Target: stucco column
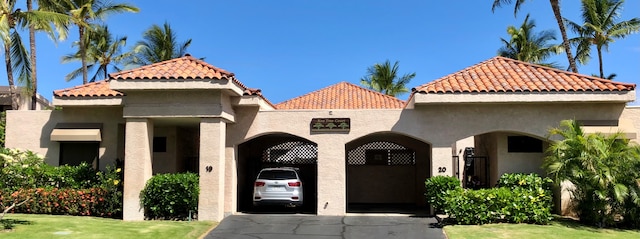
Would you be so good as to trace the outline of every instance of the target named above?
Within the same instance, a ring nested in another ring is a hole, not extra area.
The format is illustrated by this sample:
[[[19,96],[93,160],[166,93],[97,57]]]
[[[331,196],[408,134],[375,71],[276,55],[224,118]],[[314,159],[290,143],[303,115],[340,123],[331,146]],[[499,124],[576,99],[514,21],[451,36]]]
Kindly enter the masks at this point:
[[[125,161],[123,207],[123,220],[130,221],[144,220],[144,211],[140,201],[140,192],[143,190],[147,180],[152,177],[152,151],[153,129],[153,123],[150,119],[140,118],[126,118],[125,151]]]
[[[431,176],[453,176],[452,159],[452,146],[433,146],[431,156],[432,154],[431,172]]]
[[[344,215],[346,212],[346,179],[345,144],[337,140],[320,140],[318,146],[318,154],[317,193],[317,215]]]
[[[211,221],[220,221],[224,216],[224,204],[225,198],[224,194],[225,178],[225,151],[226,129],[226,123],[220,118],[202,118],[200,124],[200,144],[199,167],[199,173],[200,177],[199,182],[200,190],[198,208],[198,220]]]

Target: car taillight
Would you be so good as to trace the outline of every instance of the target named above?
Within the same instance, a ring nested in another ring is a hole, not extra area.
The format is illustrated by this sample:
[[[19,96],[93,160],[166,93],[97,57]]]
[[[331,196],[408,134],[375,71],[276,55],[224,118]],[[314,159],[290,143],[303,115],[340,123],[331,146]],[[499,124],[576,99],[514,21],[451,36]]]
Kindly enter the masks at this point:
[[[255,187],[261,187],[265,185],[265,182],[255,182]]]
[[[289,181],[288,186],[293,187],[299,187],[301,186],[301,182],[297,181],[299,182],[290,182]]]

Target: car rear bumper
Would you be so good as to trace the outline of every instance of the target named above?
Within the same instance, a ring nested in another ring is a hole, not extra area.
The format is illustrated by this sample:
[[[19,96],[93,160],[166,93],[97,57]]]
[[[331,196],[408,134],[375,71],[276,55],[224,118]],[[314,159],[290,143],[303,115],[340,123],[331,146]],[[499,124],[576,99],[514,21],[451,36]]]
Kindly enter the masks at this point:
[[[300,206],[304,203],[302,201],[282,200],[270,200],[265,199],[261,200],[257,200],[259,201],[254,200],[253,203],[255,206],[268,205],[279,205],[296,206]]]

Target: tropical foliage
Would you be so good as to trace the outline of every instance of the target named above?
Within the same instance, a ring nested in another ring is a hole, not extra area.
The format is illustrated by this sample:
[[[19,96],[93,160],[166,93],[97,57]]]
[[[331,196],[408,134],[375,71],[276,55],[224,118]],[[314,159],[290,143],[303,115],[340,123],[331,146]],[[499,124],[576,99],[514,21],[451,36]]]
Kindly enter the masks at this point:
[[[564,51],[567,57],[569,64],[569,70],[577,73],[578,71],[577,65],[575,60],[571,51],[571,47],[560,9],[560,0],[549,0],[550,5],[551,7],[558,26],[563,40],[562,45],[565,49]],[[514,3],[514,15],[516,15],[520,9],[523,3],[524,3],[528,0],[494,0],[492,7],[492,11],[504,4],[510,4]]]
[[[456,190],[461,188],[461,182],[457,178],[449,176],[435,176],[428,178],[425,182],[425,187],[426,191],[425,195],[429,204],[438,212],[444,211],[446,200],[445,196],[447,191],[452,190]]]
[[[550,44],[548,42],[556,39],[552,31],[544,31],[536,33],[533,31],[536,25],[534,21],[529,19],[529,15],[527,15],[521,26],[518,28],[511,26],[507,27],[507,32],[510,36],[509,40],[501,38],[503,45],[498,51],[498,55],[522,61],[553,67],[557,67],[557,65],[552,63],[544,63],[548,58],[563,51],[562,46]]]
[[[49,165],[44,161],[43,156],[27,150],[12,149],[2,148],[0,152],[0,205],[5,210],[9,209],[13,212],[59,214],[120,217],[122,212],[123,170],[118,167],[109,167],[103,172],[95,170],[91,165],[83,164],[76,166],[63,165],[58,167]]]
[[[543,166],[554,180],[555,184],[559,187],[565,181],[570,183],[574,186],[571,190],[576,204],[575,209],[581,220],[586,223],[602,227],[611,226],[622,223],[640,225],[640,220],[637,209],[640,205],[640,171],[636,169],[640,167],[639,147],[635,145],[629,145],[629,141],[625,139],[622,134],[616,134],[609,136],[604,136],[600,134],[585,134],[577,120],[566,120],[561,122],[560,127],[549,130],[552,137],[558,136],[563,138],[550,146]],[[617,220],[620,215],[624,216],[622,220]],[[629,215],[630,211],[636,215]]]
[[[87,33],[96,29],[97,25],[94,25],[102,19],[111,14],[126,12],[138,12],[140,9],[128,4],[116,3],[106,0],[65,0],[55,5],[55,9],[59,12],[63,12],[69,15],[72,21],[78,28],[79,38],[77,46],[80,47],[78,51],[82,62],[82,73],[83,85],[88,82],[88,61],[87,43],[91,41],[87,38],[91,35]]]
[[[408,92],[406,85],[417,75],[414,73],[406,74],[399,78],[398,77],[399,62],[397,60],[392,66],[388,60],[381,64],[377,63],[367,69],[367,75],[361,79],[361,84],[370,89],[392,96],[396,96]]]
[[[134,50],[135,54],[129,64],[138,65],[147,65],[172,59],[183,56],[186,52],[191,43],[192,39],[182,42],[178,42],[176,34],[169,24],[165,22],[163,26],[153,25],[143,34],[143,40],[136,43]]]
[[[625,37],[640,30],[640,18],[633,18],[629,20],[619,21],[624,1],[625,0],[582,0],[582,19],[583,23],[581,24],[565,19],[569,28],[580,36],[571,40],[577,47],[576,59],[582,64],[586,64],[591,57],[591,47],[595,45],[599,64],[599,78],[605,78],[605,74],[603,68],[603,61],[602,54],[603,50],[608,51],[608,46],[617,39]]]
[[[106,79],[108,76],[110,65],[114,71],[121,71],[121,66],[127,58],[131,57],[132,52],[123,52],[122,48],[126,45],[127,37],[113,37],[113,36],[106,25],[98,26],[93,32],[88,32],[86,40],[87,40],[86,47],[87,70],[91,71],[95,69],[95,73],[88,82],[93,82],[99,77]],[[65,63],[75,61],[81,61],[81,54],[79,51],[74,54],[67,55],[62,58],[62,62]],[[64,77],[67,81],[71,80],[81,75],[83,71],[83,68],[78,68]]]
[[[42,10],[22,11],[16,7],[17,0],[8,0],[0,2],[0,38],[4,48],[5,64],[12,103],[12,109],[19,109],[18,94],[16,84],[15,76],[17,76],[17,83],[27,86],[27,93],[33,93],[32,68],[29,54],[22,41],[20,34],[20,30],[28,26],[37,26],[51,35],[55,34],[50,24],[60,25],[64,25],[67,19],[64,15]]]

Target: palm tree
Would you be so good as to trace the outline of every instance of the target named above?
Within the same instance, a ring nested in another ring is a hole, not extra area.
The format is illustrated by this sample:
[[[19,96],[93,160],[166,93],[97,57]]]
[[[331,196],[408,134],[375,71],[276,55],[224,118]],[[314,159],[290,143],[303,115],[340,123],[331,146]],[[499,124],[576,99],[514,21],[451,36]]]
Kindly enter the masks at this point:
[[[577,120],[566,120],[561,122],[561,128],[550,129],[550,135],[556,135],[564,138],[551,145],[548,150],[548,155],[545,159],[543,166],[558,186],[564,181],[571,182],[575,187],[573,193],[578,205],[578,212],[580,219],[601,226],[605,226],[612,222],[615,215],[624,211],[624,202],[630,197],[637,197],[635,190],[631,190],[635,184],[635,179],[629,180],[627,173],[628,169],[620,166],[637,163],[637,149],[629,145],[628,140],[622,139],[622,134],[616,134],[609,136],[604,136],[600,134],[585,134]]]
[[[521,26],[518,28],[510,25],[507,29],[507,33],[512,37],[508,41],[503,38],[500,39],[504,45],[498,51],[498,55],[522,61],[548,66],[552,67],[556,67],[556,65],[552,63],[542,63],[552,55],[561,53],[563,49],[561,46],[549,44],[546,42],[556,39],[552,31],[543,31],[538,33],[534,33],[533,30],[536,26],[534,21],[529,19],[528,13]]]
[[[91,70],[97,67],[96,71],[89,82],[93,82],[100,76],[106,79],[109,72],[108,67],[111,65],[114,71],[121,71],[120,64],[133,53],[129,52],[122,53],[122,49],[126,44],[127,37],[118,37],[114,38],[106,25],[103,25],[98,27],[93,31],[87,33],[86,53],[86,57],[88,64],[86,69]],[[73,61],[78,61],[82,59],[79,51],[74,54],[67,55],[62,58],[62,63],[67,63]],[[66,76],[65,80],[69,81],[81,75],[83,70],[81,67]],[[73,43],[78,45],[79,43]]]
[[[594,45],[598,54],[599,68],[599,78],[605,78],[603,67],[602,50],[608,50],[609,43],[613,42],[617,39],[625,37],[640,30],[640,18],[635,18],[624,21],[617,21],[620,17],[624,0],[617,1],[607,0],[582,0],[582,19],[584,23],[582,25],[565,19],[569,28],[579,35],[575,40],[577,47],[577,52],[576,57],[581,64],[585,64],[590,58],[591,46]]]
[[[136,53],[130,62],[130,64],[137,65],[147,65],[172,59],[183,56],[193,40],[189,39],[181,44],[177,40],[176,34],[166,21],[162,27],[155,24],[143,33],[143,40],[136,43],[134,50]]]
[[[361,84],[368,88],[382,93],[387,95],[394,96],[408,92],[406,85],[415,77],[416,73],[406,74],[399,78],[397,78],[399,63],[397,60],[392,67],[388,59],[383,65],[377,63],[367,69],[367,75],[361,79]]]
[[[20,36],[18,27],[26,27],[32,25],[37,26],[41,26],[44,31],[53,34],[53,31],[49,24],[51,23],[63,25],[65,20],[65,16],[51,12],[38,10],[28,11],[24,12],[16,8],[16,0],[9,0],[0,2],[0,39],[3,43],[5,58],[5,64],[13,109],[19,109],[19,105],[14,76],[16,69],[18,74],[18,83],[26,85],[27,93],[32,93],[33,84],[31,77],[32,69],[28,52],[25,47]]]
[[[549,0],[550,4],[558,25],[563,40],[562,44],[565,50],[566,55],[569,63],[569,69],[573,72],[577,73],[578,71],[575,59],[573,57],[571,50],[571,48],[564,23],[563,22],[563,18],[560,11],[560,0]],[[494,0],[492,7],[493,12],[495,8],[503,6],[501,4],[511,4],[514,0]],[[514,14],[515,16],[519,10],[521,6],[526,0],[515,0]]]
[[[117,4],[107,0],[65,0],[61,5],[64,11],[69,14],[73,23],[78,26],[79,38],[78,44],[82,65],[83,84],[86,84],[88,80],[87,57],[86,47],[85,43],[89,41],[85,40],[87,31],[92,31],[92,23],[104,18],[110,14],[125,12],[139,12],[139,9],[131,5],[125,4]]]
[[[65,40],[68,32],[68,17],[65,15],[58,14],[58,17],[63,21],[49,22],[42,22],[38,24],[34,21],[30,22],[28,27],[29,31],[30,53],[31,75],[31,102],[30,109],[35,111],[37,103],[37,88],[38,80],[37,82],[36,51],[36,46],[35,31],[37,30],[44,31],[52,36],[53,36],[53,32],[49,27],[50,23],[52,23],[57,27],[58,39]],[[57,3],[57,1],[45,0],[36,0],[40,10],[51,10]],[[27,0],[26,3],[28,12],[33,12],[33,0]],[[51,12],[47,13],[54,15],[57,13]],[[51,38],[55,40],[54,36]]]

